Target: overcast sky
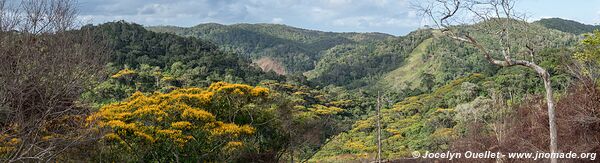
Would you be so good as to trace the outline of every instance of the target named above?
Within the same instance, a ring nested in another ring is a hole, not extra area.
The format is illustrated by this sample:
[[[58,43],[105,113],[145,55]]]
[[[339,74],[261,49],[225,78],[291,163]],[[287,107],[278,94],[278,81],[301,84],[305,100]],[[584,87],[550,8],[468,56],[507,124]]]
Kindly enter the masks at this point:
[[[410,6],[410,0],[79,0],[80,16],[85,23],[101,23],[109,21],[124,20],[148,26],[161,25],[171,25],[187,27],[210,22],[225,24],[246,23],[271,23],[284,24],[296,27],[325,31],[346,32],[379,32],[397,35],[403,35],[426,24],[426,19],[420,17]],[[600,24],[600,0],[520,0],[517,5],[520,11],[528,13],[532,20],[550,17],[559,17],[579,21],[588,24]]]

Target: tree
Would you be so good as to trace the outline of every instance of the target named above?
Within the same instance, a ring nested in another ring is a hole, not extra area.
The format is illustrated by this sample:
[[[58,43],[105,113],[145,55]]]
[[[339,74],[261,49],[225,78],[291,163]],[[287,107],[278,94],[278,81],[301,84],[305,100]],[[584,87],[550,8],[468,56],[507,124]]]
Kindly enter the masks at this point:
[[[120,161],[145,161],[173,162],[197,160],[209,161],[235,159],[242,149],[251,147],[256,143],[251,140],[254,134],[266,125],[270,113],[266,111],[270,104],[268,98],[270,94],[268,89],[261,87],[252,87],[247,85],[219,82],[211,85],[208,89],[194,88],[177,89],[169,93],[154,93],[150,95],[145,95],[141,92],[137,92],[123,102],[106,105],[97,112],[87,117],[87,121],[99,128],[109,130],[104,136],[105,143],[112,149],[108,151],[113,158],[107,158]],[[264,125],[258,125],[254,123],[261,123]],[[128,155],[132,157],[123,157]]]
[[[421,84],[426,91],[431,91],[435,85],[435,80],[433,75],[429,73],[424,73],[420,76]]]
[[[503,67],[520,66],[525,66],[535,71],[542,79],[544,83],[546,94],[546,100],[548,108],[548,117],[550,132],[550,152],[557,153],[557,130],[552,89],[550,79],[550,75],[547,70],[535,63],[535,51],[536,47],[534,37],[530,37],[530,33],[536,34],[528,28],[529,24],[524,20],[526,16],[514,11],[514,1],[508,0],[436,0],[426,2],[417,6],[425,15],[430,16],[433,22],[442,34],[459,42],[468,44],[478,49],[484,56],[486,60],[492,64]],[[470,31],[461,28],[460,24],[463,20],[460,15],[472,16],[474,21],[480,21],[480,23],[475,25],[478,30]],[[475,33],[481,31],[485,37],[476,37]],[[493,40],[492,45],[481,40]],[[555,163],[557,161],[554,157],[551,162]],[[520,38],[526,38],[521,42]],[[502,57],[502,59],[495,59],[498,57]]]
[[[102,66],[102,50],[89,35],[88,31],[68,31],[75,27],[76,10],[74,0],[28,0],[16,1],[0,0],[0,149],[0,161],[7,162],[39,162],[56,160],[58,156],[76,145],[89,141],[88,133],[83,126],[83,117],[90,112],[89,107],[79,100],[81,93],[90,87]]]
[[[600,45],[600,30],[597,30],[592,33],[584,35],[585,39],[582,42],[579,47],[580,49],[574,56],[580,63],[577,68],[584,73],[576,76],[582,76],[594,80],[598,80],[600,77],[600,72],[597,71],[600,66],[600,48],[598,48]]]

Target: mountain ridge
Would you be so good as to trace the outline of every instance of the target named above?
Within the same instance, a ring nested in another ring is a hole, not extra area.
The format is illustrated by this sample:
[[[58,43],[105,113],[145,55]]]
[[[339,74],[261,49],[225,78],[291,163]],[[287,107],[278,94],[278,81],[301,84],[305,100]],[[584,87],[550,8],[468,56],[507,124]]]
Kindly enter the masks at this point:
[[[589,33],[594,31],[600,29],[600,25],[591,25],[582,23],[577,21],[559,18],[544,18],[546,19],[541,19],[537,21],[533,22],[541,25],[547,28],[554,29],[564,32],[573,34],[578,35],[585,33]]]
[[[188,37],[194,37],[210,41],[220,45],[222,49],[235,52],[245,57],[255,60],[265,57],[269,57],[283,64],[287,72],[293,73],[304,72],[314,69],[316,63],[320,58],[322,52],[335,46],[345,44],[356,44],[372,42],[388,39],[395,38],[395,36],[381,33],[362,33],[350,32],[344,33],[326,32],[315,30],[305,29],[279,24],[269,24],[265,23],[255,24],[242,23],[238,24],[226,25],[214,23],[209,23],[205,24],[201,24],[191,27],[159,26],[151,27],[146,28],[154,32],[171,33]]]
[[[487,65],[481,56],[464,52],[476,52],[472,49],[450,45],[451,40],[436,38],[432,40],[429,46],[417,46],[427,39],[432,38],[431,29],[422,29],[416,30],[404,36],[396,36],[378,33],[361,33],[351,32],[347,33],[325,32],[316,30],[304,29],[287,25],[262,23],[255,24],[243,23],[228,25],[213,23],[206,23],[190,27],[161,26],[157,27],[147,27],[150,31],[174,34],[189,37],[194,37],[216,43],[223,49],[237,53],[256,62],[268,58],[268,65],[276,65],[276,70],[281,74],[303,74],[309,80],[322,86],[332,85],[350,88],[360,88],[375,83],[375,87],[384,88],[391,88],[395,91],[401,91],[406,88],[416,89],[422,85],[420,79],[427,78],[432,78],[434,85],[443,83],[474,72],[485,73],[489,75],[495,72],[493,66]],[[408,76],[397,74],[410,69],[402,66],[411,64],[407,63],[416,47],[423,48],[417,52],[423,53],[422,59],[425,55],[429,58],[427,62],[430,68],[424,69],[423,65],[415,65],[420,71]],[[547,27],[540,23],[528,23],[532,28],[547,32],[543,35],[552,35],[572,41],[566,32]],[[476,28],[487,23],[482,22],[465,26],[465,28]],[[271,66],[262,65],[263,70],[267,71],[274,70]],[[456,63],[468,65],[457,69]]]

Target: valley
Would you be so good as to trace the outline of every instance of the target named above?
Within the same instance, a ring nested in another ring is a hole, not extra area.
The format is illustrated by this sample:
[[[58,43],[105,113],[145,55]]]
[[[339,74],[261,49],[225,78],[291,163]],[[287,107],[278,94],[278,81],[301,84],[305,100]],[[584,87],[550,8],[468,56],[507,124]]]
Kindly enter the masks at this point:
[[[336,32],[307,29],[276,23],[200,23],[185,27],[173,25],[149,25],[142,23],[152,19],[117,20],[77,26],[73,23],[80,18],[75,11],[77,5],[68,0],[46,1],[24,1],[14,5],[5,0],[0,0],[0,123],[0,161],[5,162],[383,162],[447,162],[446,158],[417,158],[415,153],[476,152],[485,153],[556,152],[598,153],[600,134],[600,27],[560,18],[550,18],[533,21],[517,19],[506,12],[495,15],[465,15],[480,18],[468,23],[454,23],[451,5],[465,12],[477,12],[479,8],[470,8],[455,1],[433,1],[442,4],[425,9],[425,14],[445,13],[436,25],[419,27],[401,36],[379,32]],[[456,158],[455,162],[528,162],[532,160],[512,158]],[[541,162],[589,162],[594,160],[583,158],[568,159],[542,158]],[[138,11],[137,16],[160,11]],[[513,10],[502,0],[500,8]],[[35,9],[46,13],[33,15]],[[432,12],[436,7],[441,7],[441,12]],[[494,5],[485,2],[471,5]],[[249,12],[253,6],[244,6]]]

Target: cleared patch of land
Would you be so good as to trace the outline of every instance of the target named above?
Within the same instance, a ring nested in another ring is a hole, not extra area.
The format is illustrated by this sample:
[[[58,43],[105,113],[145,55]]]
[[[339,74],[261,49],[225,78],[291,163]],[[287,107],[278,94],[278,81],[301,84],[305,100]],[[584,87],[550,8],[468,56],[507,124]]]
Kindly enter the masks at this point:
[[[267,72],[272,71],[280,75],[284,75],[286,74],[286,70],[284,66],[279,62],[269,57],[264,57],[254,61],[253,62],[260,67],[263,71]]]

